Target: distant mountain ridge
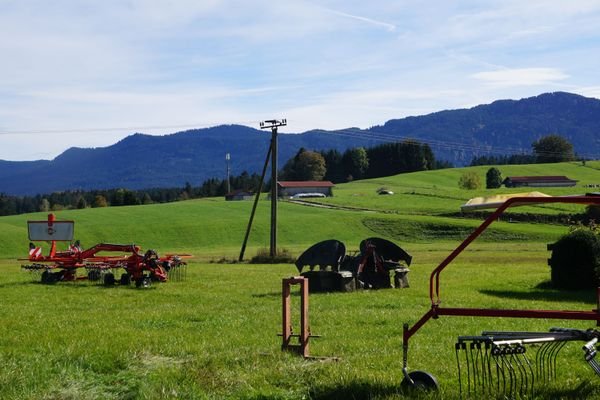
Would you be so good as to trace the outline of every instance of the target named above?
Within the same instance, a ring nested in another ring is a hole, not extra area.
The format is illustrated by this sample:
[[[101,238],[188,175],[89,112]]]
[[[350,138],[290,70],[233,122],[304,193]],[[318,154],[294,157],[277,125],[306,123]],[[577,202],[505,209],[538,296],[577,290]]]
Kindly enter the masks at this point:
[[[245,170],[249,172],[260,172],[269,143],[271,133],[239,125],[223,125],[211,128],[190,130],[162,136],[153,136],[136,133],[108,147],[90,149],[70,148],[53,160],[26,161],[20,162],[0,160],[0,193],[16,195],[31,195],[56,191],[119,188],[135,189],[182,186],[188,181],[195,187],[210,177],[225,177],[225,154],[230,152],[232,174],[238,174]],[[430,144],[437,158],[450,161],[457,165],[468,164],[473,156],[488,154],[490,150],[498,154],[508,154],[519,149],[529,153],[532,142],[547,134],[558,133],[572,142],[577,153],[600,157],[600,100],[562,92],[555,92],[519,100],[501,100],[467,109],[449,110],[421,116],[390,120],[384,124],[364,130],[353,128],[334,131],[314,130],[299,134],[279,134],[279,168],[302,147],[319,150],[337,149],[343,151],[350,147],[375,145],[387,141],[411,138]]]

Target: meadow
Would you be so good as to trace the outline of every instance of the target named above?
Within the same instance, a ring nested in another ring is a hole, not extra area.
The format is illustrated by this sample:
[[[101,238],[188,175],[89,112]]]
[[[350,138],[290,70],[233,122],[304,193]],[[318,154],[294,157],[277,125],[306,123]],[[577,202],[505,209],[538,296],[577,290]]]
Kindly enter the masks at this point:
[[[221,199],[202,199],[169,204],[59,211],[56,218],[75,221],[76,238],[86,247],[99,242],[133,243],[162,252],[192,253],[186,280],[157,284],[148,289],[116,286],[109,288],[89,282],[41,284],[19,269],[28,247],[26,220],[45,219],[45,214],[0,217],[0,399],[196,399],[386,399],[412,397],[459,398],[454,344],[458,335],[476,335],[485,330],[546,330],[554,326],[593,328],[587,322],[528,319],[445,317],[430,321],[410,340],[409,369],[429,371],[438,378],[441,388],[438,394],[416,396],[400,392],[402,376],[402,323],[414,324],[429,307],[428,279],[430,273],[480,221],[456,216],[459,206],[473,196],[524,190],[504,189],[469,191],[457,189],[461,168],[401,175],[337,185],[334,197],[320,202],[356,210],[309,207],[282,201],[279,207],[279,245],[297,256],[312,243],[332,237],[343,241],[353,251],[365,237],[380,236],[395,241],[413,256],[409,288],[345,293],[310,294],[310,331],[323,337],[311,341],[311,355],[337,357],[337,361],[309,361],[281,351],[281,279],[298,274],[293,264],[261,265],[233,262],[238,256],[252,202],[226,202]],[[442,273],[442,305],[449,307],[472,307],[591,310],[596,307],[594,292],[561,292],[548,288],[549,272],[546,246],[568,231],[568,226],[556,224],[513,223],[503,218]],[[583,358],[580,343],[572,343],[560,352],[557,379],[537,394],[541,398],[599,398],[600,384]],[[552,166],[500,166],[503,175],[566,175],[580,181],[576,188],[542,190],[549,194],[585,193],[583,185],[600,183],[600,163],[587,162],[586,166],[575,163]],[[269,244],[269,204],[261,201],[247,251],[247,259]],[[571,206],[527,207],[531,213],[573,212]],[[396,195],[377,196],[376,188],[388,186]],[[484,177],[487,167],[473,167]]]

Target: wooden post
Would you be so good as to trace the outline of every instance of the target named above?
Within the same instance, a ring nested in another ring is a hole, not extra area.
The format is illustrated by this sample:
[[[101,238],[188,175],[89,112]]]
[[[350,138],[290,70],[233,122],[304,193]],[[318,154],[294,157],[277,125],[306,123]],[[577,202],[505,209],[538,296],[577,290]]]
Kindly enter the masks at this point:
[[[282,279],[282,350],[294,352],[306,358],[309,357],[309,340],[311,336],[310,332],[308,314],[308,300],[309,296],[308,287],[308,279],[304,277],[294,277]],[[300,334],[294,334],[291,322],[291,285],[300,285]],[[297,337],[299,341],[298,344],[290,344],[292,337]]]

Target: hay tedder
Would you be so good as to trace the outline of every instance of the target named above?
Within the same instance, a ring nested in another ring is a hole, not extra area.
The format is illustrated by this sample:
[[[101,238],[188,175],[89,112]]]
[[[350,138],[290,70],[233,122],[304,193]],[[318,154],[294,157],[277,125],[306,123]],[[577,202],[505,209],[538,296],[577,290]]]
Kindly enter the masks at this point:
[[[557,375],[557,355],[568,342],[580,342],[584,360],[588,363],[596,374],[600,376],[600,365],[594,358],[596,354],[596,345],[600,337],[600,331],[596,329],[583,330],[566,328],[552,328],[547,332],[483,332],[475,336],[459,336],[455,346],[460,391],[481,398],[500,396],[504,398],[534,397],[534,385],[544,385]],[[600,287],[597,292],[598,304],[596,310],[584,311],[468,308],[441,307],[440,276],[442,271],[472,242],[486,230],[509,207],[538,204],[565,203],[588,205],[600,205],[600,196],[587,195],[581,196],[547,197],[513,197],[504,202],[472,233],[431,272],[429,284],[431,307],[412,327],[404,323],[403,336],[403,388],[438,389],[438,382],[434,376],[424,371],[408,372],[408,360],[409,340],[427,321],[444,316],[490,317],[497,318],[535,318],[569,320],[596,321],[596,326],[600,325]]]
[[[309,288],[310,292],[331,291],[351,291],[357,289],[368,289],[391,288],[390,274],[394,271],[394,287],[399,288],[408,287],[408,280],[407,276],[412,259],[410,255],[394,243],[381,238],[369,238],[362,241],[359,246],[360,250],[351,254],[346,255],[346,246],[339,240],[328,240],[317,243],[306,250],[297,260],[295,264],[299,272],[309,280]],[[305,266],[309,266],[310,271],[302,272]],[[315,266],[319,266],[319,270],[315,270]]]
[[[149,287],[153,281],[164,282],[170,279],[179,280],[185,277],[187,264],[182,260],[190,255],[177,255],[171,254],[161,257],[153,250],[148,250],[142,254],[140,246],[132,244],[114,244],[100,243],[88,249],[83,249],[78,241],[72,242],[74,234],[74,221],[56,221],[54,214],[48,214],[48,221],[28,221],[29,251],[29,256],[26,260],[32,263],[21,266],[23,270],[40,275],[42,283],[54,283],[62,281],[73,281],[85,279],[113,286],[117,281],[122,285],[128,285],[133,282],[138,287]],[[50,242],[50,249],[48,256],[42,255],[42,248],[35,245],[36,240]],[[67,250],[57,252],[57,245],[58,241],[70,243]],[[85,274],[78,273],[84,268]]]

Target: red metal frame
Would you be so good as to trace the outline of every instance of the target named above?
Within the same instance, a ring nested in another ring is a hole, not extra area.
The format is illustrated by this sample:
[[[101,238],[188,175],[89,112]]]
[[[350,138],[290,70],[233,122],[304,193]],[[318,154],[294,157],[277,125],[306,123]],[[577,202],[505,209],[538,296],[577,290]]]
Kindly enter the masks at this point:
[[[191,256],[186,254],[179,256],[169,254],[159,258],[154,251],[149,251],[144,254],[140,253],[141,248],[133,244],[115,244],[101,243],[85,250],[77,246],[71,245],[67,251],[57,252],[56,247],[56,241],[52,240],[49,255],[45,256],[41,254],[41,248],[36,248],[35,251],[30,251],[28,261],[39,263],[47,263],[46,269],[56,269],[64,271],[63,280],[70,281],[78,279],[87,279],[83,277],[77,278],[75,271],[79,268],[94,266],[102,269],[123,268],[130,276],[132,281],[145,277],[143,272],[150,272],[155,279],[163,282],[167,280],[168,275],[162,263],[170,263],[176,258],[187,258]],[[49,214],[47,223],[50,228],[56,222],[54,214]],[[115,255],[97,255],[101,252],[120,252],[125,254]]]
[[[440,307],[441,300],[440,289],[440,276],[442,271],[485,230],[509,207],[538,204],[557,203],[565,203],[591,205],[590,204],[600,205],[600,196],[566,196],[562,197],[518,197],[510,198],[499,207],[449,255],[431,272],[429,285],[430,291],[431,308],[410,328],[408,324],[404,324],[403,337],[403,372],[408,378],[407,365],[408,341],[431,317],[435,319],[442,315],[455,316],[497,317],[520,318],[536,318],[582,320],[595,321],[600,327],[600,287],[597,292],[598,304],[597,309],[589,311],[530,310],[470,308],[450,308]]]

